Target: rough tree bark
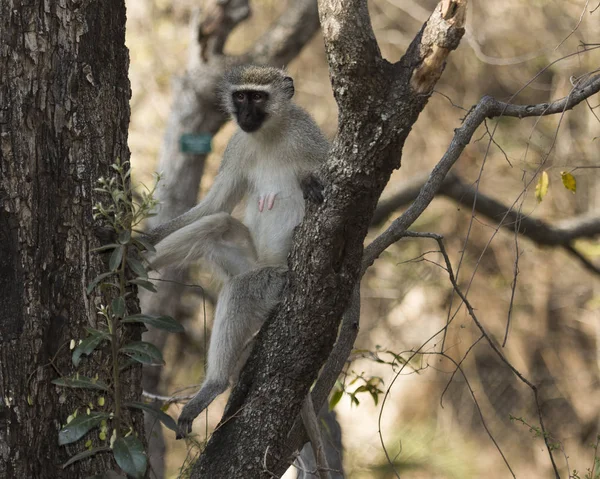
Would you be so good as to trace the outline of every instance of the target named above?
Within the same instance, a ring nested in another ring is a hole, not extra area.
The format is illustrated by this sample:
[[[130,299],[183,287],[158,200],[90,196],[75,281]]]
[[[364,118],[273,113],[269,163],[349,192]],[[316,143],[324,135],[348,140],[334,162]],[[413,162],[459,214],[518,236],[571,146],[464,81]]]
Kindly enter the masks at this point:
[[[286,448],[289,432],[298,414],[302,401],[332,349],[342,314],[348,303],[360,274],[364,239],[378,199],[393,170],[398,167],[403,144],[442,72],[449,52],[457,47],[462,36],[466,4],[464,0],[445,0],[438,5],[401,60],[393,64],[382,58],[370,24],[366,0],[320,0],[319,10],[335,97],[340,110],[338,131],[327,162],[320,172],[325,181],[325,202],[320,206],[309,205],[304,222],[298,229],[290,257],[290,274],[282,303],[262,329],[255,347],[228,404],[226,418],[215,432],[193,470],[192,478],[267,477],[281,474],[290,460]]]
[[[14,0],[0,3],[0,430],[0,478],[81,478],[113,468],[112,454],[98,455],[62,470],[61,466],[71,455],[84,449],[81,441],[69,447],[58,447],[58,431],[66,417],[88,400],[84,389],[74,393],[50,384],[58,372],[72,374],[69,346],[70,338],[85,338],[84,326],[96,326],[96,310],[102,299],[94,294],[86,295],[86,285],[106,268],[98,254],[89,251],[99,245],[92,232],[92,204],[96,199],[93,190],[99,177],[111,177],[109,165],[117,159],[128,161],[127,137],[130,90],[127,74],[129,59],[125,43],[125,8],[123,0],[60,2]],[[125,398],[141,394],[141,368],[132,368],[121,378]],[[108,349],[98,352],[96,365],[105,364],[109,356]],[[143,434],[141,414],[133,418],[138,433]],[[88,372],[104,377],[106,372],[99,367]]]

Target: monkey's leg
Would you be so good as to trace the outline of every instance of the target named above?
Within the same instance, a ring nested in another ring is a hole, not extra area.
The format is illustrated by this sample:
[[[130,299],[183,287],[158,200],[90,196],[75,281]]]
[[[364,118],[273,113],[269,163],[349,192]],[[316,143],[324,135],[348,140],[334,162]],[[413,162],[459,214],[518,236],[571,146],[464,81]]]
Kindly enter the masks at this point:
[[[236,276],[226,283],[220,294],[215,314],[215,321],[209,347],[206,378],[200,390],[184,407],[178,421],[177,439],[181,438],[190,433],[193,421],[216,397],[227,389],[230,379],[240,367],[238,363],[247,342],[260,328],[271,310],[277,303],[285,277],[285,268],[264,267]]]
[[[155,247],[157,252],[146,256],[154,270],[172,264],[181,264],[200,259],[206,259],[218,268],[228,278],[250,270],[256,267],[256,253],[251,235],[247,227],[242,223],[227,213],[217,213],[200,219],[176,231],[162,240]]]

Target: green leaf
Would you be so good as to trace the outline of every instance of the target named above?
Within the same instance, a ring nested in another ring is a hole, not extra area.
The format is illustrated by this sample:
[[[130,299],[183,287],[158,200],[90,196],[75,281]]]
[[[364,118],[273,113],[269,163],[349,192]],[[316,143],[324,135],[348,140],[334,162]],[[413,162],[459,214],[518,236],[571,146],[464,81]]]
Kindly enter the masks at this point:
[[[87,377],[79,375],[74,375],[76,376],[58,378],[51,381],[54,385],[65,387],[76,388],[93,389],[100,390],[109,391],[109,387],[104,383],[102,381]]]
[[[355,394],[363,392],[368,392],[369,390],[370,389],[366,386],[364,385],[360,385],[354,392],[354,394]]]
[[[71,420],[70,422],[59,431],[59,445],[64,445],[72,443],[80,439],[90,430],[100,425],[101,421],[109,418],[109,413],[93,412],[87,415],[83,414],[79,415]]]
[[[62,467],[65,468],[77,461],[90,457],[98,453],[103,452],[110,451],[110,447],[106,446],[98,447],[86,450],[71,457]]]
[[[128,230],[124,230],[119,233],[117,241],[122,245],[125,245],[129,243],[131,238],[131,232]]]
[[[105,278],[113,274],[112,272],[108,272],[99,275],[91,282],[89,284],[87,288],[87,294],[88,294]]]
[[[109,262],[109,269],[112,271],[116,271],[119,267],[121,263],[122,260],[124,247],[120,245],[120,247],[114,250],[110,257]]]
[[[165,364],[160,351],[153,344],[142,341],[129,343],[119,350],[133,359],[143,364],[156,365],[161,365]]]
[[[535,196],[539,204],[546,195],[548,191],[549,185],[549,178],[547,172],[543,171],[540,176],[537,184],[535,190]]]
[[[142,443],[134,436],[130,436],[116,439],[113,445],[113,452],[116,462],[123,471],[137,479],[144,477],[147,466],[147,460]]]
[[[138,243],[138,246],[141,246],[141,248],[149,252],[156,252],[156,250],[154,246],[146,239],[142,237],[137,237],[134,239],[134,243]]]
[[[125,315],[126,311],[125,299],[121,296],[118,297],[112,300],[112,310],[113,314],[119,318],[123,318]]]
[[[576,193],[577,186],[575,177],[572,174],[562,170],[561,175],[562,182],[565,188],[574,193]]]
[[[134,273],[138,276],[144,279],[148,279],[148,274],[146,269],[142,263],[138,260],[137,259],[132,257],[128,257],[127,262],[131,268]]]
[[[372,377],[367,381],[367,385],[376,387],[377,386],[380,384],[384,384],[384,382],[382,378],[375,376],[373,377]]]
[[[121,322],[128,323],[141,323],[166,331],[176,333],[184,332],[183,326],[170,316],[154,316],[143,314],[135,314],[124,318]]]
[[[129,403],[125,403],[125,407],[139,409],[147,412],[151,414],[155,417],[169,429],[173,431],[177,431],[177,425],[174,419],[160,409],[153,406],[149,404],[138,402],[133,402]]]
[[[95,248],[91,249],[90,252],[100,252],[112,249],[119,247],[119,245],[118,244],[110,243],[112,244],[108,244]]]
[[[135,279],[129,280],[128,283],[135,284],[139,286],[144,287],[143,288],[155,293],[157,291],[153,283],[142,278],[137,278]]]
[[[72,356],[72,361],[74,366],[76,367],[79,365],[82,355],[87,355],[91,354],[102,341],[111,337],[107,334],[93,329],[88,329],[89,336],[84,339],[73,351]]]
[[[341,399],[343,395],[343,390],[339,389],[338,388],[333,394],[329,402],[329,411],[332,411],[339,402]]]

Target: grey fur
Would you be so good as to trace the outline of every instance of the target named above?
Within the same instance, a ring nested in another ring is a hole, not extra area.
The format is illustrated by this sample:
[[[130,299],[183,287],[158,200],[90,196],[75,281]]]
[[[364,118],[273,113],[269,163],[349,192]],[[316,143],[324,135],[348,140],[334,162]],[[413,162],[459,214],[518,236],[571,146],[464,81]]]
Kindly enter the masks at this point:
[[[258,131],[250,133],[237,129],[226,148],[219,172],[211,189],[203,200],[188,212],[150,231],[147,236],[156,247],[156,254],[147,256],[154,268],[201,259],[208,260],[222,273],[225,283],[218,300],[209,350],[206,378],[199,392],[183,409],[178,422],[178,438],[190,433],[193,419],[228,387],[230,379],[236,377],[250,350],[248,344],[277,303],[286,278],[286,265],[294,228],[300,223],[304,214],[303,186],[309,184],[314,188],[314,181],[306,181],[326,158],[329,145],[319,128],[307,112],[291,102],[293,83],[284,71],[267,67],[237,67],[226,75],[221,95],[227,112],[235,116],[231,98],[236,89],[259,89],[269,94],[265,108],[266,118]],[[243,223],[229,215],[242,197],[246,197],[246,215]],[[320,198],[311,191],[309,198]]]
[[[226,390],[229,385],[229,378],[234,383],[252,348],[246,347],[260,328],[271,310],[279,301],[280,293],[286,278],[286,269],[281,267],[263,267],[235,276],[225,284],[219,297],[208,355],[208,368],[204,383],[198,392],[184,407],[178,420],[178,439],[190,433],[193,420],[220,394]]]

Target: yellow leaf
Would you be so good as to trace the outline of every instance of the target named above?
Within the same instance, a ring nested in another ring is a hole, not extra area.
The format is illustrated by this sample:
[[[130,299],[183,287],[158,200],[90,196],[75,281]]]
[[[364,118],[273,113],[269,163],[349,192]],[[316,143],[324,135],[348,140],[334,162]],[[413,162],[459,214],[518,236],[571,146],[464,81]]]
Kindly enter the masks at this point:
[[[100,397],[99,397],[97,401],[99,406],[104,406],[105,402],[105,398],[102,396]]]
[[[574,193],[576,192],[576,187],[577,187],[575,178],[572,174],[565,171],[561,171],[561,177],[564,187]]]
[[[536,186],[535,192],[535,196],[538,202],[541,202],[546,195],[548,191],[549,183],[549,178],[547,172],[543,171],[540,177]]]

